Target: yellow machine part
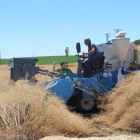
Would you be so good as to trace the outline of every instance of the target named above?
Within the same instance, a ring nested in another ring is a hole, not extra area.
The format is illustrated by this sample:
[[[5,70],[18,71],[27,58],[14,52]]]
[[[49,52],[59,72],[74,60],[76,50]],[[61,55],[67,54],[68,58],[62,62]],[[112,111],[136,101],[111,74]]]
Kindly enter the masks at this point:
[[[138,54],[137,50],[134,50],[134,61],[137,61],[138,64]]]

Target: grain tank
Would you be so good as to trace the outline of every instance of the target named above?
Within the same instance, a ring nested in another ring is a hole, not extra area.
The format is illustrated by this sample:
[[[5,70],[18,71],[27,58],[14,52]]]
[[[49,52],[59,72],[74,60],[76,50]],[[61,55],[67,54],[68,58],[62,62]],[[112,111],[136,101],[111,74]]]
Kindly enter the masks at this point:
[[[116,38],[114,39],[112,39],[112,44],[113,48],[117,55],[119,60],[121,63],[121,65],[123,65],[123,61],[124,62],[130,46],[130,39],[125,37],[125,34],[128,32],[123,31],[121,32],[120,32],[116,34]]]

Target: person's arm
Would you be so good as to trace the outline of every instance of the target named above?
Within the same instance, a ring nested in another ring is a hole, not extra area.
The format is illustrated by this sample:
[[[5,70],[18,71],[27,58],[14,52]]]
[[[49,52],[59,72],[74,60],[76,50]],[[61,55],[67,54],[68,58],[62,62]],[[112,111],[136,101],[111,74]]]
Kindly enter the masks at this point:
[[[86,55],[95,53],[95,46],[93,45],[90,47],[92,48],[90,52],[87,53],[83,52],[83,55]]]
[[[71,69],[69,69],[68,73],[69,71],[69,73],[73,73]]]
[[[124,70],[124,66],[122,66],[121,70],[121,74],[124,75],[131,73],[129,72]]]
[[[54,62],[53,71],[53,72],[57,72],[57,70],[55,68],[56,62]]]

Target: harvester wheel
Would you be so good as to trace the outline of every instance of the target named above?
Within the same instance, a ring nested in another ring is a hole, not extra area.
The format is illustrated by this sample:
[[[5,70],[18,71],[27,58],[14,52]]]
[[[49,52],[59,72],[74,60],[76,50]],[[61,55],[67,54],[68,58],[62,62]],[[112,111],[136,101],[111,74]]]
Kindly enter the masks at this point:
[[[86,113],[90,113],[94,111],[97,107],[97,105],[95,103],[93,98],[83,99],[83,97],[82,93],[79,93],[75,98],[75,103],[77,111],[85,114]]]

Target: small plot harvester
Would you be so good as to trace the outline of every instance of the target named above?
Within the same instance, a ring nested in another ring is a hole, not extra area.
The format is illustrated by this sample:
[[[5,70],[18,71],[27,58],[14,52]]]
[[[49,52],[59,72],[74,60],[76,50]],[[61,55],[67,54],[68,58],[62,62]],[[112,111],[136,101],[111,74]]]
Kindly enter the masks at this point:
[[[100,103],[99,100],[100,96],[101,98],[108,94],[108,92],[118,84],[122,79],[126,77],[121,74],[121,65],[125,65],[126,69],[130,67],[130,63],[134,60],[138,62],[139,65],[140,61],[140,57],[139,53],[135,44],[131,43],[130,44],[130,39],[125,37],[126,32],[123,31],[116,34],[116,38],[113,39],[112,42],[97,45],[98,48],[100,53],[96,56],[99,57],[99,61],[95,63],[91,64],[93,69],[94,74],[92,77],[88,78],[87,79],[86,74],[83,67],[83,62],[85,61],[86,57],[78,54],[81,52],[80,43],[76,43],[77,55],[78,59],[74,61],[78,61],[77,66],[77,71],[74,73],[65,75],[61,75],[51,72],[47,70],[42,70],[35,66],[35,63],[39,60],[35,59],[29,59],[15,58],[10,62],[9,66],[11,69],[11,79],[15,81],[16,81],[22,78],[25,79],[26,74],[28,73],[28,80],[31,80],[35,75],[39,73],[50,76],[52,77],[52,81],[47,81],[41,85],[42,87],[46,88],[46,91],[51,90],[53,94],[54,93],[66,103],[66,104],[75,106],[78,112],[87,113],[89,113],[93,111],[98,106],[96,105]],[[68,53],[69,49],[67,47],[65,51],[67,57]],[[47,88],[48,83],[53,82],[53,84]],[[66,61],[68,67],[68,63],[72,61]],[[54,76],[56,77],[58,78],[54,78]]]

